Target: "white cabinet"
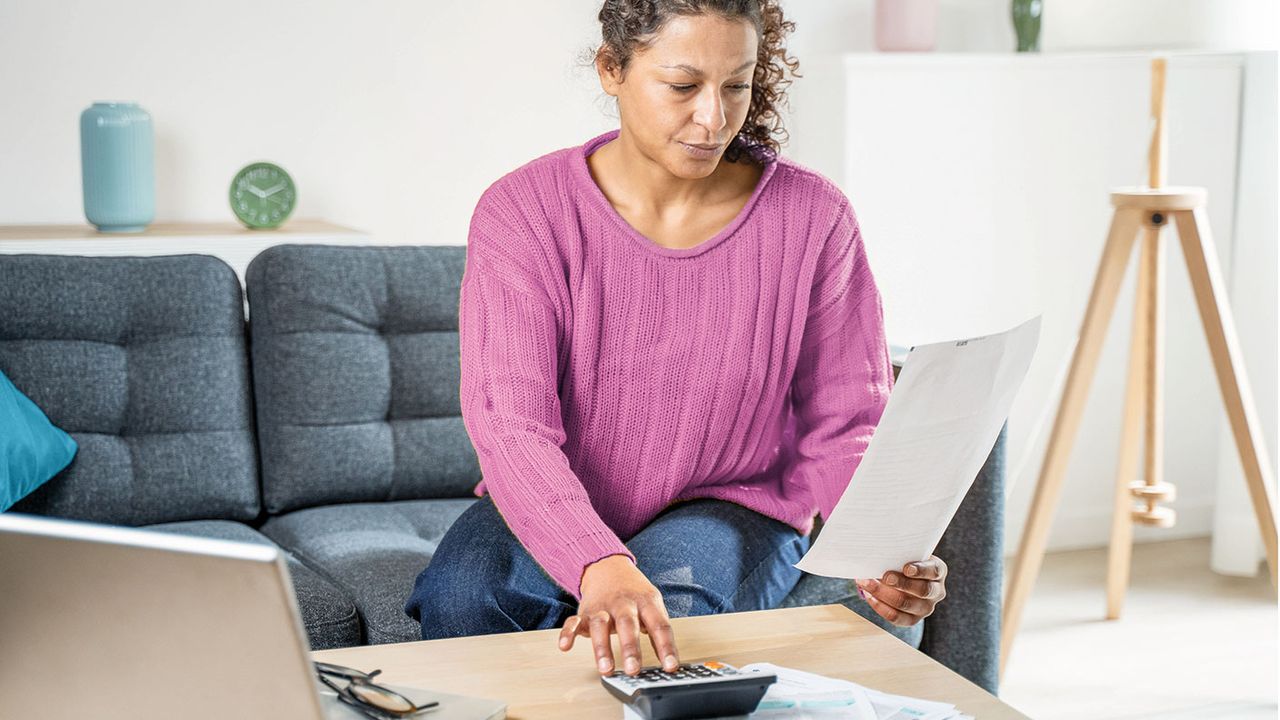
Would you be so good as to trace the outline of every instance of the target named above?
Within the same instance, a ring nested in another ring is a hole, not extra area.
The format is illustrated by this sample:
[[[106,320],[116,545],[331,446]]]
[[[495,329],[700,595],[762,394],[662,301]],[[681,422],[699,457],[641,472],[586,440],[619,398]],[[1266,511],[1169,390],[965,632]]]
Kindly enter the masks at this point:
[[[1044,314],[1039,350],[1010,417],[1008,553],[1015,550],[1043,455],[1045,441],[1111,217],[1108,192],[1116,186],[1145,184],[1150,130],[1150,55],[1079,54],[857,54],[806,60],[793,87],[789,155],[833,179],[848,194],[861,225],[874,276],[883,294],[889,338],[911,345],[1005,329],[1035,314]],[[1169,249],[1166,396],[1166,473],[1178,487],[1179,524],[1171,530],[1137,529],[1137,540],[1206,535],[1211,529],[1222,405],[1180,252],[1176,244]],[[1232,274],[1243,54],[1172,54],[1167,81],[1168,183],[1207,187],[1210,221],[1226,275]],[[1050,549],[1107,544],[1132,305],[1132,266],[1115,314],[1074,449],[1050,541]],[[1275,263],[1260,286],[1269,288],[1274,323]],[[1274,354],[1268,367],[1249,366],[1250,373],[1275,375]],[[1233,296],[1235,303],[1266,303],[1267,299]],[[1275,403],[1273,380],[1271,395],[1255,398],[1260,404]]]

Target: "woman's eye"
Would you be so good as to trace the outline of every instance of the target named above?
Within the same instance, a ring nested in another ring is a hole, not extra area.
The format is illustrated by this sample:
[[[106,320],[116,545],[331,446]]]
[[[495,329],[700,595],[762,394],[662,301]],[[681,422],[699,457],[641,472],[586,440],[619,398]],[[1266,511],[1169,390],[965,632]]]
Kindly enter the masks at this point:
[[[695,85],[669,85],[675,92],[685,93],[695,88]],[[731,89],[737,92],[741,92],[751,89],[751,84],[739,84],[737,85],[730,86]]]

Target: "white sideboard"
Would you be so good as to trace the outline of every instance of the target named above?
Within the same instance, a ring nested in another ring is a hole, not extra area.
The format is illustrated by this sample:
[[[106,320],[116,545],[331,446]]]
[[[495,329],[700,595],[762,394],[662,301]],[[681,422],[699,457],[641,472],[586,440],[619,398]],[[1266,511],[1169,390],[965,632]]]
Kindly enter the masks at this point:
[[[1038,352],[1010,416],[1008,550],[1015,550],[1043,457],[1044,445],[1112,214],[1108,191],[1117,186],[1145,184],[1150,127],[1150,54],[872,54],[808,57],[793,88],[789,155],[833,179],[848,195],[862,228],[873,273],[883,294],[889,336],[910,345],[1003,330],[1035,314],[1044,315]],[[1276,266],[1248,268],[1257,277],[1238,283],[1250,247],[1275,245],[1275,235],[1236,243],[1235,227],[1269,227],[1237,217],[1237,193],[1273,192],[1271,203],[1252,203],[1257,212],[1274,212],[1274,144],[1269,168],[1241,175],[1241,112],[1245,54],[1177,52],[1167,56],[1168,184],[1207,187],[1209,217],[1234,303],[1251,308],[1240,330],[1261,413],[1275,436],[1275,353],[1249,352],[1251,332],[1275,344]],[[1171,530],[1136,528],[1139,541],[1203,535],[1212,531],[1216,481],[1243,482],[1218,467],[1221,401],[1180,251],[1175,242],[1168,254],[1166,401],[1166,474],[1178,487],[1179,524]],[[1132,304],[1133,270],[1131,264],[1078,433],[1050,539],[1050,549],[1106,545],[1109,533]]]

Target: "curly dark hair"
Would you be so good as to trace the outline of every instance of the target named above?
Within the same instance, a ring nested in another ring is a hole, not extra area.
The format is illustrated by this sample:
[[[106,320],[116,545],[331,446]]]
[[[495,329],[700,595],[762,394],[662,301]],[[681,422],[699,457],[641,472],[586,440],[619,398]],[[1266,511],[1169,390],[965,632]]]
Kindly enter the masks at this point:
[[[602,45],[588,52],[584,59],[593,64],[600,58],[609,67],[617,67],[625,74],[634,53],[649,46],[658,32],[674,17],[713,14],[729,19],[746,19],[754,25],[758,38],[758,56],[753,78],[750,106],[744,122],[737,135],[725,150],[724,159],[735,163],[745,153],[763,161],[776,156],[789,137],[778,111],[779,106],[790,107],[786,97],[786,87],[792,83],[786,76],[789,68],[791,76],[800,77],[797,58],[786,56],[784,37],[795,29],[795,23],[785,19],[778,0],[604,0],[598,15],[602,28]]]

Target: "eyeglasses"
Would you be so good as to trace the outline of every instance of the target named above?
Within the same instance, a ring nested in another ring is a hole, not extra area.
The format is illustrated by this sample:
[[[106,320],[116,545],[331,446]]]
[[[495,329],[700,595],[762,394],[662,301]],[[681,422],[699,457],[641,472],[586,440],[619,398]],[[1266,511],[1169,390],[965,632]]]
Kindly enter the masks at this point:
[[[338,699],[373,720],[385,720],[409,717],[436,707],[440,704],[435,701],[419,706],[404,696],[371,680],[382,671],[377,670],[367,673],[350,668],[323,662],[313,662],[320,681],[336,692]]]

